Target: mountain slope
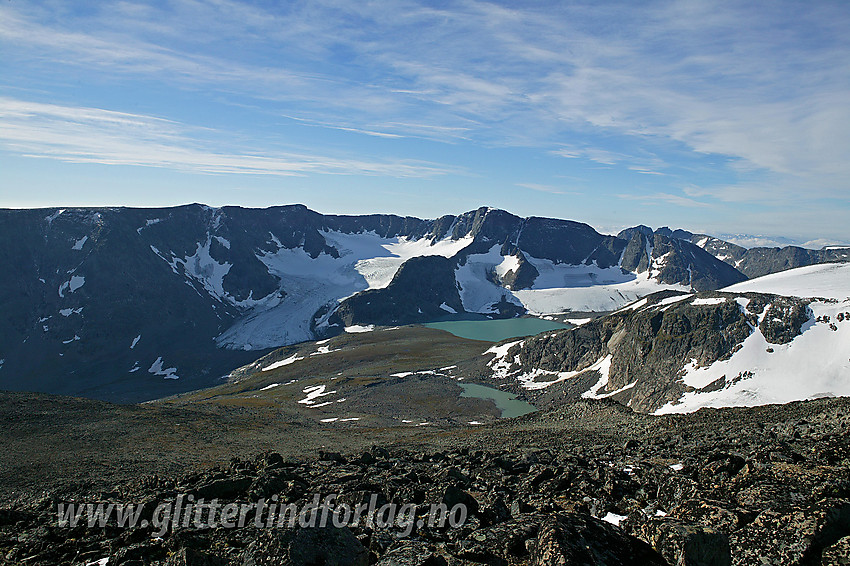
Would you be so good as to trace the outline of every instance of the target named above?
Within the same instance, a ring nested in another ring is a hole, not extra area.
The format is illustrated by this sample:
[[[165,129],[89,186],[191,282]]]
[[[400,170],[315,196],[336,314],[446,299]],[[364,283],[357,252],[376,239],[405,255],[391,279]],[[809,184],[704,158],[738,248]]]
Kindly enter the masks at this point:
[[[664,283],[672,284],[684,282],[689,287],[699,291],[712,290],[745,280],[745,276],[729,265],[716,261],[715,257],[687,241],[659,233],[650,235],[637,231],[632,236],[624,251],[621,264],[624,269],[637,272],[650,272],[650,277]]]
[[[704,406],[748,406],[838,395],[850,394],[850,264],[806,267],[741,283],[718,292],[694,295],[669,292],[655,294],[606,317],[590,322],[577,329],[547,334],[491,348],[488,365],[494,377],[546,403],[571,397],[612,398],[643,412],[689,412]],[[802,299],[789,295],[820,295],[822,299]],[[766,293],[779,290],[788,296]]]

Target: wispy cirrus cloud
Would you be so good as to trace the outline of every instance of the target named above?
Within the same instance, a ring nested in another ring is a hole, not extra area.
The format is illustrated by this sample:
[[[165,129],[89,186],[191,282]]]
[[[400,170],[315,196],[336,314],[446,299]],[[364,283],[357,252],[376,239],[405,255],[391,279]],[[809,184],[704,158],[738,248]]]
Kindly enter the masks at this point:
[[[291,116],[371,135],[424,136],[452,142],[460,131],[464,138],[489,143],[546,146],[559,143],[561,136],[605,132],[650,141],[664,138],[682,143],[697,153],[729,156],[767,171],[792,176],[810,184],[831,184],[849,176],[850,164],[841,154],[850,141],[850,108],[842,103],[850,87],[850,43],[842,31],[850,16],[832,4],[804,8],[789,2],[763,12],[746,5],[653,2],[639,7],[562,3],[537,7],[485,2],[449,2],[438,9],[410,0],[389,5],[332,1],[291,4],[275,10],[235,0],[186,1],[165,5],[123,1],[117,9],[90,10],[85,33],[75,30],[78,17],[72,9],[48,19],[42,11],[2,7],[0,34],[7,42],[38,49],[60,63],[168,81],[199,83],[208,88],[281,103]],[[658,169],[614,157],[602,141],[574,156],[600,163],[634,165],[639,173],[659,173]],[[210,37],[239,40],[233,52],[216,49]],[[413,116],[433,128],[405,129]],[[748,22],[747,33],[741,34],[741,22]],[[792,33],[779,33],[793,23]]]
[[[31,157],[45,157],[69,162],[160,167],[203,173],[231,173],[294,176],[310,174],[378,175],[396,177],[429,177],[458,171],[433,164],[409,160],[385,161],[371,161],[303,153],[274,152],[220,151],[221,144],[204,139],[211,132],[193,129],[176,122],[155,117],[93,108],[72,107],[0,98],[0,117],[4,125],[0,132],[0,144]]]
[[[576,194],[576,191],[568,191],[558,187],[550,185],[533,183],[517,183],[516,186],[536,191],[541,192],[559,195],[572,194]]]
[[[622,194],[616,195],[621,199],[635,201],[645,204],[654,204],[663,203],[681,207],[696,208],[711,208],[713,205],[709,203],[698,201],[694,199],[675,194],[665,193],[654,193],[652,194]]]

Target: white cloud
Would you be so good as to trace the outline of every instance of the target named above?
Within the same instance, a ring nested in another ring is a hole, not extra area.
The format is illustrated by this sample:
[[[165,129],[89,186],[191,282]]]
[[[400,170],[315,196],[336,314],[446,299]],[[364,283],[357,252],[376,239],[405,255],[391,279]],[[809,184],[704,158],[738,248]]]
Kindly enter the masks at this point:
[[[433,164],[411,161],[370,161],[307,154],[278,152],[255,153],[238,151],[222,152],[220,143],[212,143],[199,134],[210,132],[191,128],[175,122],[154,117],[93,108],[83,108],[37,103],[8,98],[0,98],[0,117],[5,125],[0,131],[0,144],[26,156],[50,158],[69,162],[162,167],[201,173],[234,173],[290,176],[310,173],[376,175],[400,177],[424,177],[445,174],[452,170]]]
[[[517,186],[533,190],[535,191],[561,195],[568,194],[574,194],[576,193],[565,191],[560,188],[549,185],[533,183],[517,183],[516,186]]]
[[[625,200],[639,201],[645,204],[651,204],[664,203],[681,207],[698,208],[712,208],[711,204],[679,195],[658,192],[651,194],[619,194],[618,197]]]
[[[485,2],[454,2],[439,10],[410,1],[374,4],[330,1],[288,5],[273,11],[231,0],[184,1],[160,7],[124,1],[118,10],[95,11],[86,32],[75,31],[73,12],[51,21],[38,12],[1,8],[0,34],[8,43],[37,49],[65,65],[96,67],[108,72],[145,75],[159,81],[188,81],[267,100],[298,104],[299,118],[376,135],[425,135],[422,130],[405,131],[410,116],[423,117],[431,128],[427,135],[451,139],[454,131],[487,142],[550,145],[566,131],[601,130],[645,138],[660,137],[682,142],[697,152],[731,156],[776,173],[821,179],[845,179],[850,171],[842,150],[850,145],[850,107],[844,103],[850,84],[850,49],[841,29],[849,19],[846,11],[781,4],[762,11],[743,5],[683,2],[611,7],[567,4],[517,8]],[[579,156],[608,165],[622,160],[600,144],[582,149]],[[212,37],[247,45],[230,53],[211,45]],[[819,41],[806,40],[805,33],[819,31]],[[395,129],[374,128],[375,123],[391,123]],[[776,30],[793,24],[788,34]],[[658,172],[643,166],[639,172]]]
[[[812,249],[819,249],[830,246],[839,246],[850,247],[850,240],[844,239],[843,240],[824,238],[819,238],[821,239],[811,240],[800,244],[801,247]]]

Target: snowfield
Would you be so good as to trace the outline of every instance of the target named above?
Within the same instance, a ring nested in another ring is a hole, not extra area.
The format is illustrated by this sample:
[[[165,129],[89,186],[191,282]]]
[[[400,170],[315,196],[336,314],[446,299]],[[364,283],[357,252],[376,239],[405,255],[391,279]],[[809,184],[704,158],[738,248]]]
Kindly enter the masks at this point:
[[[465,309],[470,312],[493,313],[492,305],[502,300],[523,306],[530,314],[541,316],[571,312],[603,312],[616,310],[649,294],[662,290],[691,291],[688,286],[663,284],[652,278],[649,272],[638,274],[625,271],[619,267],[601,268],[595,264],[585,265],[557,264],[549,260],[536,258],[521,252],[539,273],[531,288],[512,291],[492,283],[487,277],[488,270],[501,277],[518,267],[518,260],[513,256],[502,256],[499,252],[499,246],[493,246],[487,254],[470,255],[467,264],[457,269],[456,278],[461,288],[461,298]]]
[[[788,296],[824,298],[809,303],[810,319],[802,326],[802,333],[787,344],[769,344],[757,327],[730,359],[716,362],[707,367],[697,367],[693,361],[682,369],[683,383],[697,390],[685,393],[678,403],[670,403],[657,410],[656,414],[692,412],[702,407],[753,406],[832,396],[850,396],[850,263],[812,265],[765,276],[726,287],[723,292],[759,292]],[[715,391],[703,392],[698,391],[722,379],[723,387]],[[741,309],[746,309],[749,301],[740,297],[737,301]],[[709,304],[710,299],[697,299],[691,304]]]
[[[832,264],[820,264],[792,269],[746,281],[721,289],[725,292],[759,292],[790,296],[827,298],[843,300],[850,297],[850,263],[836,263]]]
[[[657,410],[656,414],[682,413],[691,412],[703,407],[753,406],[832,396],[850,396],[850,299],[838,302],[814,302],[809,305],[813,315],[803,328],[803,332],[789,343],[780,345],[768,343],[758,328],[743,342],[743,347],[728,360],[716,362],[707,367],[699,368],[692,363],[683,367],[683,380],[686,385],[699,389],[725,378],[725,385],[719,390],[709,392],[689,391],[676,403],[669,403]]]
[[[404,262],[413,257],[427,255],[441,255],[450,257],[471,243],[472,238],[446,239],[433,242],[429,239],[383,238],[371,232],[348,234],[332,231],[321,232],[326,241],[338,250],[340,258],[323,253],[313,258],[301,248],[291,249],[284,248],[272,233],[270,243],[279,245],[276,252],[257,255],[271,273],[279,277],[286,295],[281,299],[276,293],[252,302],[231,303],[252,308],[248,315],[222,334],[217,341],[219,345],[230,348],[247,350],[268,348],[311,340],[315,337],[310,325],[315,312],[326,306],[334,307],[342,300],[366,289],[386,287]],[[211,265],[209,270],[216,280],[204,285],[215,292],[219,291],[219,273],[223,278],[224,268]],[[325,323],[332,310],[318,324]]]
[[[505,263],[505,259],[499,252],[500,245],[495,245],[485,254],[473,254],[469,255],[465,264],[457,268],[455,277],[460,289],[460,296],[463,306],[466,311],[486,314],[496,312],[494,305],[504,300],[519,305],[520,301],[508,290],[488,280],[488,272],[498,272],[498,268]]]
[[[224,279],[233,267],[229,262],[218,260],[209,255],[214,238],[224,248],[230,249],[230,241],[211,233],[196,245],[194,253],[185,257],[178,257],[151,246],[151,250],[168,264],[175,273],[184,274],[189,283],[225,304],[233,305],[244,313],[241,319],[217,337],[217,346],[233,349],[253,350],[277,347],[316,339],[315,328],[326,328],[337,305],[345,299],[362,291],[387,287],[404,262],[414,257],[429,256],[454,257],[474,242],[472,236],[437,240],[400,237],[384,238],[373,232],[349,233],[326,230],[320,233],[328,244],[337,250],[339,258],[323,252],[313,259],[303,248],[286,249],[275,234],[268,232],[267,247],[255,254],[270,273],[281,279],[280,288],[263,297],[250,296],[240,301],[225,291]],[[691,291],[686,284],[661,284],[654,278],[666,262],[666,256],[654,259],[650,270],[637,274],[618,267],[601,268],[594,263],[583,265],[560,264],[516,251],[516,255],[501,255],[501,245],[494,243],[486,253],[469,254],[455,270],[455,277],[464,311],[491,315],[498,311],[497,304],[505,302],[519,306],[536,316],[548,316],[557,314],[614,311],[659,290]],[[518,268],[524,259],[539,272],[530,289],[514,290],[498,283]],[[84,278],[76,276],[59,288],[60,296],[83,285]],[[453,308],[444,303],[440,307],[448,314],[455,314]]]

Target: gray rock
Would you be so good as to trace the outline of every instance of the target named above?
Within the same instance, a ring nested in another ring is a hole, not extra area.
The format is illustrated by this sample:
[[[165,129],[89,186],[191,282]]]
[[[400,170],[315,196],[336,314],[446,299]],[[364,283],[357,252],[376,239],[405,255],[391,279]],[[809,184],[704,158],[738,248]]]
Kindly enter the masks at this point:
[[[662,555],[671,565],[682,566],[731,566],[731,551],[728,536],[711,528],[687,523],[671,517],[650,517],[637,528],[630,530],[633,534],[646,541]]]
[[[568,513],[546,519],[542,524],[533,548],[531,564],[535,566],[570,566],[574,565],[603,566],[666,566],[667,562],[646,543],[628,535],[618,528],[605,522],[586,515]]]
[[[299,566],[313,564],[322,564],[326,566],[368,566],[368,554],[367,550],[348,528],[300,528],[289,530],[274,529],[262,531],[243,553],[243,566]]]

